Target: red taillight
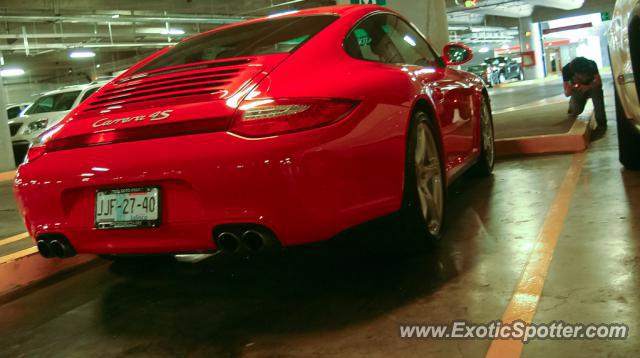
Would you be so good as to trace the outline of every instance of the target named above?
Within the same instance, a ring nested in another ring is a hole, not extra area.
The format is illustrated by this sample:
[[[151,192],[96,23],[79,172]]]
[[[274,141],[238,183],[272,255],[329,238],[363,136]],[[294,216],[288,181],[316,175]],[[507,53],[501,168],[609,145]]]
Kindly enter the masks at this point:
[[[58,123],[50,128],[46,130],[33,141],[26,155],[25,163],[31,162],[39,158],[45,154],[48,150],[47,146],[50,141],[55,134],[59,132],[62,128],[64,121]]]
[[[32,145],[29,149],[26,156],[26,160],[25,163],[33,162],[35,160],[42,156],[46,153],[46,146],[41,144],[37,144],[39,145]]]
[[[237,134],[248,137],[264,137],[310,129],[327,125],[343,119],[353,111],[357,102],[348,100],[336,99],[304,99],[254,99],[242,102],[230,131]]]

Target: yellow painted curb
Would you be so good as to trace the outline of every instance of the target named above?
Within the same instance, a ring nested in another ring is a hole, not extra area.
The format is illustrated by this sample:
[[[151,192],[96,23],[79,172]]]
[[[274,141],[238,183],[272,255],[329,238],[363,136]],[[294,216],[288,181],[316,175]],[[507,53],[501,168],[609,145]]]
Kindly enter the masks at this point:
[[[14,169],[13,171],[1,172],[0,175],[0,182],[7,181],[11,181],[15,178],[16,172]]]

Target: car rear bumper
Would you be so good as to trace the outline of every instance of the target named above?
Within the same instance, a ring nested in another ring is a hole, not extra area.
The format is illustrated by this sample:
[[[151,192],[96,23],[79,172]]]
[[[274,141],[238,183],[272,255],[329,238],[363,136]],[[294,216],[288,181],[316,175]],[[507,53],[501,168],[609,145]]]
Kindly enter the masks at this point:
[[[363,137],[349,125],[344,123],[326,128],[272,138],[248,139],[222,132],[156,139],[52,152],[19,168],[14,189],[26,225],[32,237],[53,233],[65,235],[78,253],[116,254],[133,253],[192,252],[217,250],[211,234],[217,226],[237,223],[261,225],[272,231],[283,246],[297,245],[327,239],[349,227],[395,211],[401,206],[404,148],[402,136],[381,143],[375,134]],[[147,186],[158,185],[162,192],[162,223],[159,228],[102,230],[94,229],[95,194],[97,189]],[[348,145],[356,139],[361,138],[361,146]],[[388,129],[380,128],[380,136],[388,136]]]

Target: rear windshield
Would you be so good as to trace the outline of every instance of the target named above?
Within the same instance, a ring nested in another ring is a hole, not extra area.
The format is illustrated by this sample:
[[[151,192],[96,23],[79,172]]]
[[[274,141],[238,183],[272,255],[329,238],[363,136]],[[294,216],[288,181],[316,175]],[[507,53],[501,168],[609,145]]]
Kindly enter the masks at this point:
[[[80,93],[80,91],[72,91],[68,92],[64,92],[40,97],[34,103],[24,114],[28,115],[31,114],[35,114],[51,112],[66,111],[71,109],[76,99]]]
[[[136,73],[146,72],[158,69],[197,62],[239,57],[292,52],[303,43],[321,31],[337,19],[337,15],[313,15],[309,16],[286,17],[241,25],[203,35],[181,42],[140,69]]]

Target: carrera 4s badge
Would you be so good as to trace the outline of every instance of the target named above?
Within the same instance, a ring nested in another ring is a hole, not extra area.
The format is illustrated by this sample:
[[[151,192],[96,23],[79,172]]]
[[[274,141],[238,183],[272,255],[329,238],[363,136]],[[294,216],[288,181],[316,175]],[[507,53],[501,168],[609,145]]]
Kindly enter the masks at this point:
[[[138,122],[146,120],[153,121],[158,121],[166,119],[170,117],[172,110],[164,110],[162,111],[158,111],[148,115],[144,115],[136,116],[114,119],[104,118],[94,122],[92,126],[95,128],[110,126],[118,124],[125,124],[131,122]]]

